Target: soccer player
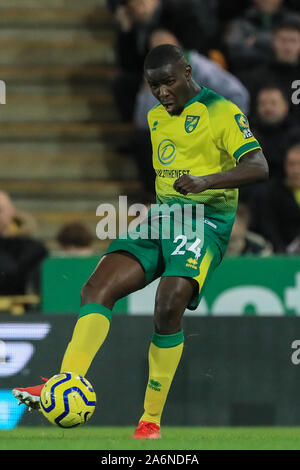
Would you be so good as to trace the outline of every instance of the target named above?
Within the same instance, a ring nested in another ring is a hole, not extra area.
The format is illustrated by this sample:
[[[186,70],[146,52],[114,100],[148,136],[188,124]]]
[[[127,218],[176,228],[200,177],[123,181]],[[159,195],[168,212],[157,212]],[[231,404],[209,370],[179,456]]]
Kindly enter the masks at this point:
[[[144,238],[119,237],[112,242],[93,273],[82,289],[80,313],[61,365],[61,372],[71,371],[85,376],[95,355],[103,343],[109,331],[113,306],[117,300],[145,286],[157,278],[161,277],[156,294],[154,312],[154,332],[149,351],[149,379],[145,393],[144,410],[133,438],[142,439],[155,439],[160,437],[161,416],[172,381],[181,357],[184,343],[182,318],[186,308],[195,309],[199,303],[206,283],[224,255],[234,221],[238,197],[238,187],[264,180],[268,177],[268,166],[259,144],[250,131],[247,119],[236,105],[210,90],[199,86],[193,80],[191,67],[187,62],[181,49],[172,45],[161,45],[150,51],[145,60],[144,73],[154,95],[161,102],[149,112],[148,118],[152,139],[154,168],[156,172],[156,185],[157,201],[159,205],[182,207],[188,205],[195,208],[201,204],[204,208],[202,240],[196,231],[192,239],[179,232],[175,238],[176,215],[154,217],[158,236]],[[42,384],[34,387],[13,389],[14,396],[31,407],[39,407]],[[162,236],[161,224],[167,217],[174,222],[169,238]],[[183,223],[194,227],[199,222],[192,213],[191,219]],[[141,230],[149,230],[149,225],[141,224]]]

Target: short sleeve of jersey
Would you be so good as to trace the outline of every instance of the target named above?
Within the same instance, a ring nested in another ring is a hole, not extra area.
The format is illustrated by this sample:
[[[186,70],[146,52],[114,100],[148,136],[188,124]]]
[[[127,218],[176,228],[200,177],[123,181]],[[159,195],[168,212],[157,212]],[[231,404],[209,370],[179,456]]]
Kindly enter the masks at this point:
[[[217,146],[226,152],[237,160],[243,155],[251,150],[260,149],[260,145],[253,135],[250,129],[248,119],[236,105],[227,100],[220,100],[214,108],[214,112],[210,116],[212,132],[216,140]]]

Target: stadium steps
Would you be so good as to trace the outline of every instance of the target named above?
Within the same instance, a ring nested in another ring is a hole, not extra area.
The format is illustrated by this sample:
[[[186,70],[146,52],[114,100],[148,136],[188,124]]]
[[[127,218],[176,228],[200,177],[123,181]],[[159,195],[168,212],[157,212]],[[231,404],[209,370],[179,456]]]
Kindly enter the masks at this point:
[[[38,87],[30,87],[26,90],[22,87],[15,87],[11,87],[6,98],[6,105],[4,109],[0,109],[0,122],[19,122],[30,121],[30,123],[43,121],[44,123],[49,122],[74,122],[101,121],[105,115],[107,122],[115,121],[119,118],[115,109],[110,95],[104,93],[93,96],[84,89],[81,94],[68,95],[70,94],[64,94],[64,90],[57,90],[55,94],[51,88],[38,89]]]
[[[41,0],[26,0],[26,7],[34,9],[42,9],[46,10],[54,8],[66,8],[83,9],[83,0],[43,0],[41,3]],[[106,5],[106,0],[84,0],[84,7],[90,10],[94,8],[105,7]],[[9,0],[10,8],[24,8],[24,0]]]
[[[113,44],[114,40],[114,23],[104,0],[50,0],[11,0],[0,8],[0,79],[6,82],[6,105],[0,105],[0,121],[1,165],[0,188],[8,192],[19,209],[29,211],[36,217],[39,229],[37,235],[51,242],[63,222],[81,219],[95,231],[97,206],[103,202],[112,202],[117,208],[118,196],[126,194],[134,201],[141,189],[137,179],[137,171],[131,156],[120,156],[118,148],[125,145],[130,137],[131,126],[120,123],[111,95],[110,84],[116,70]]]
[[[134,194],[135,190],[140,188],[140,184],[136,181],[104,180],[68,180],[64,179],[60,180],[27,180],[4,180],[0,179],[0,187],[4,190],[9,192],[16,197],[22,197],[27,198],[29,197],[37,199],[35,204],[39,205],[40,199],[44,198],[46,202],[48,199],[67,198],[72,201],[72,198],[79,200],[83,197],[103,198],[108,195],[114,200],[115,194]]]
[[[39,228],[39,236],[48,243],[55,238],[59,229],[63,224],[74,221],[84,221],[96,239],[96,226],[100,219],[96,214],[97,207],[101,204],[110,204],[115,208],[118,222],[118,202],[115,194],[127,196],[128,205],[136,202],[135,197],[136,193],[141,189],[139,183],[135,181],[104,180],[66,181],[65,179],[61,180],[36,181],[30,180],[4,180],[0,179],[0,185],[1,189],[11,194],[19,210],[30,212],[34,217]]]
[[[55,139],[61,139],[65,141],[78,141],[95,140],[108,141],[108,143],[122,141],[128,137],[128,132],[131,130],[132,126],[117,123],[97,122],[86,123],[52,122],[16,122],[12,123],[8,122],[1,122],[0,142],[19,141],[29,142],[48,141],[52,142]]]
[[[16,85],[41,85],[51,84],[52,86],[65,85],[69,90],[71,83],[76,83],[88,85],[93,82],[100,86],[105,83],[107,90],[109,81],[113,76],[115,71],[114,65],[97,63],[93,64],[88,64],[83,67],[76,65],[54,65],[50,66],[37,64],[33,65],[23,64],[17,64],[0,64],[0,78],[5,81],[11,86]]]
[[[105,2],[91,2],[84,1],[84,7],[82,1],[76,8],[76,2],[68,3],[70,7],[64,6],[59,6],[69,2],[59,2],[55,8],[55,1],[47,2],[36,2],[26,1],[27,8],[24,8],[24,0],[18,1],[10,0],[11,7],[4,6],[0,6],[0,22],[1,28],[5,28],[20,24],[20,17],[22,27],[37,25],[42,25],[48,28],[50,27],[55,28],[63,26],[65,27],[69,26],[73,28],[77,26],[81,28],[83,23],[87,23],[91,26],[99,27],[98,26],[110,28],[112,22],[110,13],[105,6]]]
[[[0,50],[6,52],[0,55],[0,65],[13,63],[20,59],[24,61],[28,64],[51,65],[84,65],[100,61],[104,63],[110,64],[114,63],[115,58],[111,46],[111,39],[82,37],[68,38],[57,38],[55,34],[53,39],[44,39],[42,35],[36,34],[35,39],[28,39],[20,37],[19,39],[2,39],[0,36]]]
[[[131,158],[124,156],[120,157],[118,153],[101,148],[101,144],[77,144],[77,146],[72,144],[67,145],[63,143],[54,145],[49,145],[48,143],[32,144],[28,144],[21,142],[18,147],[16,143],[11,144],[3,143],[1,153],[1,179],[8,182],[17,178],[21,181],[32,181],[32,168],[34,168],[34,177],[42,181],[47,174],[47,179],[62,181],[77,180],[100,180],[108,180],[112,178],[122,181],[134,181],[137,175],[136,168]],[[20,170],[16,176],[16,166]],[[10,165],[12,160],[15,166]]]

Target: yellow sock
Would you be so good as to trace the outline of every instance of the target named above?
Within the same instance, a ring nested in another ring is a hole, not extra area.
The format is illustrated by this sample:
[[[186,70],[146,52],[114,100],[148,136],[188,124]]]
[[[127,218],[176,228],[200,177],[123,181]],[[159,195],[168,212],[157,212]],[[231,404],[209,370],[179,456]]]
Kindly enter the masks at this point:
[[[140,421],[149,421],[160,425],[161,417],[170,387],[183,351],[183,342],[184,340],[183,331],[172,335],[160,335],[155,333],[149,349],[149,379],[146,391],[144,405],[144,413]]]
[[[80,375],[84,376],[88,370],[94,357],[106,338],[110,327],[111,315],[111,311],[107,308],[98,304],[88,304],[80,308],[79,318],[75,326],[72,338],[65,352],[61,367],[61,372],[74,372]]]

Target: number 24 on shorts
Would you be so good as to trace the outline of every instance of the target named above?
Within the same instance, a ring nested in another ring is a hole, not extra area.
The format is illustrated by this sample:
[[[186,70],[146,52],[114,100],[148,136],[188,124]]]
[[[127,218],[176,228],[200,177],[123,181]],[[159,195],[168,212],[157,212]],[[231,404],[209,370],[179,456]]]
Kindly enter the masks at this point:
[[[194,253],[195,255],[195,259],[198,259],[201,253],[201,248],[198,246],[202,243],[201,242],[200,238],[196,238],[196,239],[192,244],[192,245],[186,248],[186,245],[188,240],[186,235],[178,235],[173,241],[173,243],[178,243],[180,240],[180,242],[175,249],[171,254],[172,255],[183,255],[187,252],[185,251],[190,251]]]

